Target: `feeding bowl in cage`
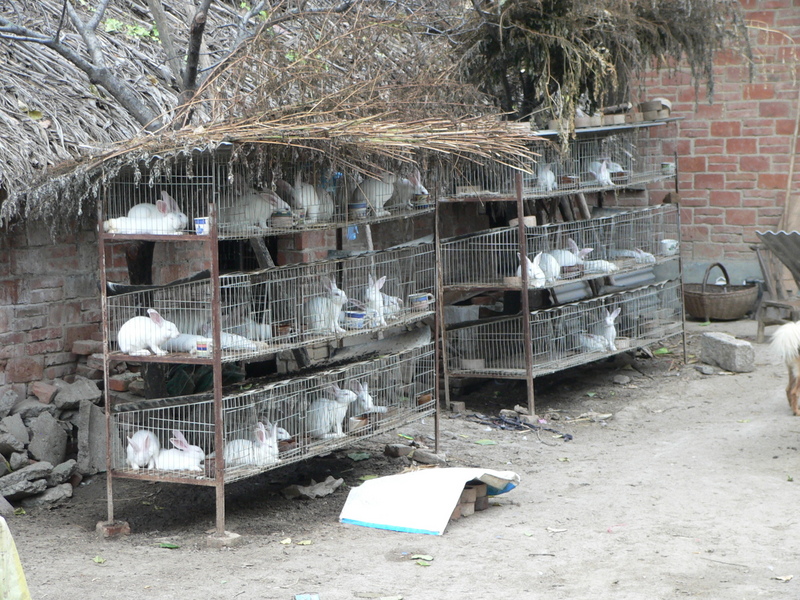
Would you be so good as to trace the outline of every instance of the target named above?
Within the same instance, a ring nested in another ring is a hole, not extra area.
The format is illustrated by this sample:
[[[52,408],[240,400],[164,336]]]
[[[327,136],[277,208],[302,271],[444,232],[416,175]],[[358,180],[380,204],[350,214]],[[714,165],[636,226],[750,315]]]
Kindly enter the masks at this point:
[[[274,330],[274,335],[277,337],[284,337],[290,334],[293,329],[291,323],[279,323],[273,326]]]
[[[361,329],[364,327],[366,314],[364,311],[345,311],[344,316],[344,322],[345,328],[350,329]]]
[[[297,448],[298,443],[296,437],[292,437],[287,439],[281,440],[278,441],[278,446],[279,454],[288,452],[293,450]]]
[[[631,348],[631,338],[622,336],[616,336],[615,344],[618,350],[625,350]]]
[[[271,223],[273,227],[291,227],[294,222],[294,217],[290,211],[279,211],[273,213],[271,219]]]
[[[562,266],[561,268],[560,275],[561,279],[569,279],[580,278],[583,273],[583,265],[574,265],[572,266]]]
[[[617,171],[610,174],[611,179],[612,183],[617,185],[628,184],[630,177],[628,171]]]
[[[428,393],[424,394],[422,394],[417,397],[417,405],[419,406],[423,406],[426,404],[430,403],[433,399],[433,398],[432,394]]]
[[[408,296],[410,306],[413,311],[422,312],[428,310],[430,305],[434,303],[434,296],[429,293],[415,293]]]
[[[348,203],[348,210],[349,218],[354,219],[361,219],[366,218],[367,214],[367,206],[366,202],[359,202],[355,203]]]
[[[429,194],[418,194],[414,195],[411,201],[412,206],[416,209],[426,209],[432,207]]]
[[[369,426],[369,416],[366,414],[348,418],[348,432],[354,432]]]
[[[210,230],[210,217],[205,216],[203,217],[198,217],[194,218],[194,222],[195,232],[198,235],[208,235]]]

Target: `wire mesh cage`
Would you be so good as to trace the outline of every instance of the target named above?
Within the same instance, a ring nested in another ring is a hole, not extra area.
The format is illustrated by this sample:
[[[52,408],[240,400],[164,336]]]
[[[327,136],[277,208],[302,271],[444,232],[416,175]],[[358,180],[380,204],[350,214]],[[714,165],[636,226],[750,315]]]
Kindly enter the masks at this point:
[[[216,212],[218,233],[221,238],[245,238],[346,224],[395,218],[399,215],[412,216],[433,212],[433,200],[425,185],[425,176],[417,168],[390,164],[380,178],[339,166],[332,160],[316,155],[305,161],[297,161],[278,152],[271,158],[249,166],[231,159],[237,155],[238,148],[224,146],[213,154],[198,151],[171,161],[154,161],[153,166],[122,170],[104,191],[101,209],[104,232],[111,234],[158,235],[207,234],[211,225],[212,204]]]
[[[673,176],[674,170],[663,166],[662,140],[651,133],[651,127],[629,125],[616,127],[609,131],[584,132],[571,140],[565,149],[552,139],[542,138],[531,140],[529,147],[538,158],[530,163],[517,165],[523,172],[522,197],[528,199],[540,198],[574,193],[579,190],[590,191],[643,184]],[[455,196],[512,197],[515,193],[515,168],[493,161],[477,162],[454,165],[453,185],[449,193]]]
[[[432,414],[435,409],[435,370],[433,344],[428,344],[403,353],[356,363],[310,376],[286,379],[242,391],[226,393],[222,399],[222,414],[224,481],[230,482],[353,443],[355,438],[370,437]],[[111,464],[115,474],[151,479],[174,479],[203,484],[211,482],[221,461],[214,450],[215,426],[213,399],[207,395],[203,397],[184,397],[114,405],[111,417]]]
[[[537,287],[555,287],[578,277],[595,277],[635,270],[646,264],[653,264],[674,258],[678,252],[679,211],[677,205],[663,204],[641,209],[633,209],[603,218],[556,223],[526,228],[526,252],[532,261],[540,251],[550,256],[541,256],[537,264],[543,271],[544,279],[533,283]],[[519,287],[520,283],[516,279],[520,265],[517,227],[505,227],[447,239],[441,245],[443,280],[445,285],[459,287]]]
[[[682,332],[682,305],[680,297],[680,281],[676,279],[604,297],[568,304],[550,309],[532,312],[526,319],[531,332],[533,372],[535,376],[551,373],[636,347],[644,346]],[[451,376],[468,376],[524,378],[526,374],[523,325],[525,316],[519,316],[474,322],[447,330],[447,366]]]
[[[244,360],[274,353],[284,349],[416,321],[432,315],[435,284],[434,249],[432,243],[422,243],[346,258],[278,267],[246,273],[220,275],[220,346],[223,362]],[[212,294],[211,279],[205,279],[111,296],[107,300],[108,337],[111,351],[134,356],[147,356],[169,353],[186,353],[203,357],[213,352]]]

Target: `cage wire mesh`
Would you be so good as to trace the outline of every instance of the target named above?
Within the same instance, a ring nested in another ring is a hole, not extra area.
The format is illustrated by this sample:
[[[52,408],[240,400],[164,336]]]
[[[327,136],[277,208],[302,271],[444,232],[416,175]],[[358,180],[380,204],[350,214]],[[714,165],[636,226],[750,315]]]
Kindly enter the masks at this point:
[[[680,294],[680,281],[676,279],[620,293],[530,313],[526,321],[531,331],[533,376],[545,375],[635,347],[641,347],[680,333],[682,329],[682,304]],[[526,374],[523,325],[525,316],[519,315],[514,317],[487,320],[455,327],[447,331],[447,366],[451,376],[468,376],[524,378]],[[614,334],[609,333],[605,318],[617,308],[621,309],[614,322]]]
[[[531,260],[540,252],[551,254],[559,264],[559,268],[552,279],[548,278],[547,287],[553,287],[579,277],[595,277],[606,274],[629,272],[640,268],[645,264],[653,264],[674,258],[677,254],[679,215],[677,205],[664,204],[640,209],[635,209],[596,219],[556,223],[526,228],[526,251]],[[518,227],[505,227],[447,239],[440,244],[444,285],[459,287],[501,287],[510,285],[506,278],[516,276],[519,265]],[[570,250],[569,239],[580,249],[592,248],[583,261],[573,261],[566,252]],[[511,282],[510,287],[518,287],[519,283]]]
[[[435,371],[433,343],[399,354],[356,363],[308,376],[286,379],[237,393],[226,393],[222,399],[225,470],[224,481],[230,482],[350,444],[357,438],[373,436],[434,413],[435,407]],[[166,477],[193,482],[214,479],[218,462],[214,447],[215,432],[213,398],[206,395],[118,404],[111,409],[112,468],[116,474],[155,479]],[[176,439],[175,430],[181,433],[186,442],[199,450],[169,452],[176,458],[156,452],[153,465],[131,450],[130,437],[135,442],[150,431],[162,452],[172,448],[171,440]]]
[[[533,140],[528,144],[538,159],[520,165],[523,172],[523,185],[522,194],[525,199],[543,198],[574,193],[579,190],[590,191],[643,184],[672,176],[674,171],[662,168],[663,161],[662,140],[651,132],[651,127],[631,126],[616,128],[612,131],[583,132],[569,142],[567,149],[562,151],[557,143],[545,138]],[[515,192],[515,175],[517,171],[509,166],[489,161],[483,162],[477,161],[454,165],[452,193],[455,197],[474,196],[513,196]]]
[[[368,173],[345,169],[320,155],[306,162],[291,161],[278,152],[269,160],[247,169],[243,162],[231,162],[231,149],[213,153],[197,151],[174,161],[162,162],[151,168],[124,169],[106,188],[102,205],[103,228],[107,233],[172,235],[201,233],[196,219],[209,219],[212,202],[216,208],[218,235],[222,238],[239,239],[312,229],[425,214],[433,211],[433,199],[425,186],[426,174],[399,164],[389,165],[381,180],[371,177]]]
[[[221,336],[220,343],[224,362],[249,359],[297,346],[415,321],[427,317],[432,313],[435,284],[435,255],[432,242],[414,245],[338,259],[278,267],[252,272],[221,275],[219,279]],[[110,351],[145,356],[161,351],[196,354],[198,345],[209,345],[213,336],[211,280],[207,279],[116,295],[107,298]],[[161,326],[148,315],[148,309],[156,310],[159,317],[174,324],[180,336],[162,340],[166,326]]]

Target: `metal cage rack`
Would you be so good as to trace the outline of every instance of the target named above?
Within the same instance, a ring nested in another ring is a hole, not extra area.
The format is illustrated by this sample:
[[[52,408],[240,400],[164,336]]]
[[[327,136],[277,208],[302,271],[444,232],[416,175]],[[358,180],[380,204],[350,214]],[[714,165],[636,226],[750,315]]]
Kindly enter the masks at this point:
[[[100,209],[100,221],[107,236],[145,239],[150,235],[188,238],[206,232],[213,212],[219,239],[241,239],[413,217],[434,213],[433,194],[418,194],[418,189],[408,183],[410,175],[399,165],[384,175],[389,183],[382,186],[367,174],[321,161],[297,164],[288,158],[277,157],[270,163],[246,172],[243,165],[230,163],[231,153],[222,147],[214,155],[197,151],[184,160],[148,168],[124,169],[106,189]],[[424,187],[425,173],[420,179]]]
[[[530,312],[527,319],[532,345],[533,376],[549,374],[637,347],[644,346],[681,333],[683,320],[680,281],[676,279],[594,299],[567,304],[551,309]],[[482,377],[518,379],[527,377],[524,334],[525,320],[524,314],[513,317],[489,319],[448,328],[446,360],[450,377]],[[621,309],[616,326],[616,339],[609,345],[601,339],[605,315],[617,308]]]
[[[544,198],[570,194],[641,186],[645,184],[674,177],[674,158],[663,151],[662,139],[653,134],[652,127],[664,124],[668,121],[661,121],[606,127],[590,132],[576,131],[576,138],[571,140],[564,151],[557,142],[544,137],[530,142],[531,149],[539,158],[526,167],[521,193],[524,199]],[[452,185],[446,194],[448,200],[478,196],[488,199],[515,196],[515,168],[492,161],[482,163],[474,162],[455,163],[453,167]]]
[[[677,252],[678,226],[678,207],[672,203],[639,209],[628,210],[606,217],[588,220],[556,223],[525,228],[527,257],[532,257],[541,252],[548,253],[568,250],[568,240],[573,240],[578,247],[592,249],[585,259],[573,267],[562,267],[554,279],[547,282],[547,287],[556,287],[570,283],[580,278],[588,279],[631,272],[646,266],[674,259]],[[450,238],[441,242],[441,255],[444,285],[453,288],[519,288],[520,284],[514,277],[520,264],[517,254],[519,250],[519,227],[506,227]]]
[[[128,359],[120,348],[120,330],[133,318],[145,319],[146,309],[153,309],[164,319],[175,324],[181,335],[166,342],[161,350],[197,357],[197,345],[209,347],[213,336],[212,319],[212,287],[216,285],[220,289],[221,347],[223,362],[249,360],[283,350],[383,329],[416,321],[432,316],[435,285],[434,243],[420,243],[413,245],[337,259],[277,267],[245,273],[223,274],[214,282],[208,279],[110,296],[107,300],[107,321],[110,350],[115,359]],[[330,302],[332,285],[346,295],[347,301],[338,306]],[[200,355],[208,357],[215,351],[212,347]],[[383,280],[382,287],[374,294],[375,286]]]
[[[236,449],[225,454],[224,482],[228,483],[330,451],[352,443],[354,438],[371,437],[432,414],[435,410],[435,366],[433,342],[406,352],[299,377],[289,378],[244,390],[226,391],[222,399],[224,445]],[[215,485],[216,475],[214,399],[208,394],[201,398],[183,397],[118,404],[114,408],[111,419],[111,466],[115,476],[206,485]],[[188,443],[202,449],[203,460],[197,460],[198,470],[170,469],[171,465],[133,468],[126,455],[126,440],[140,430],[153,432],[162,449],[169,448],[174,429],[180,431]],[[331,385],[337,385],[341,390],[366,389],[371,399],[365,403],[363,395],[350,402],[338,415],[329,410],[334,398]],[[271,450],[261,444],[256,432],[259,423],[263,424]],[[331,425],[330,432],[317,426],[320,419]],[[337,435],[336,419],[342,435]]]

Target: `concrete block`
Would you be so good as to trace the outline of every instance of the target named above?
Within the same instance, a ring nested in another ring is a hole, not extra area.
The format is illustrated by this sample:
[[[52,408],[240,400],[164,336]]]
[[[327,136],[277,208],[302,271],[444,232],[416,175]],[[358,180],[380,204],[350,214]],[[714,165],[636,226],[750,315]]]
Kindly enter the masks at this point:
[[[460,504],[461,517],[466,517],[474,514],[475,510],[475,502],[464,502]]]
[[[52,464],[42,461],[43,462],[34,463],[0,478],[0,494],[8,499],[12,500],[40,493],[47,488],[46,477],[51,473],[53,468]]]
[[[122,521],[116,521],[114,522],[98,522],[96,526],[96,532],[104,538],[114,538],[121,535],[130,535],[131,532],[129,523]]]
[[[92,475],[106,470],[106,423],[104,411],[88,400],[83,400],[80,404],[78,434],[78,454],[77,459],[79,472],[84,475]]]
[[[92,354],[101,353],[103,352],[103,345],[101,341],[91,340],[77,340],[72,345],[71,350],[73,354],[88,356]]]
[[[50,413],[43,413],[37,417],[31,420],[30,426],[32,435],[32,439],[28,446],[28,451],[34,459],[45,461],[55,465],[64,462],[66,452],[67,434],[61,424]]]
[[[25,448],[24,444],[11,434],[9,433],[0,433],[0,455],[5,456],[9,456],[15,452],[23,452]]]
[[[88,356],[86,362],[87,367],[91,369],[96,369],[102,371],[104,368],[103,353],[96,353]]]
[[[7,517],[13,515],[14,509],[13,505],[12,505],[0,494],[0,516]]]
[[[24,508],[32,508],[56,504],[72,497],[73,493],[73,488],[71,484],[67,483],[63,483],[54,487],[49,488],[37,495],[24,498],[20,501],[20,505]]]
[[[90,379],[76,375],[75,381],[71,384],[60,380],[55,380],[54,385],[60,389],[53,402],[58,409],[65,410],[78,408],[81,401],[86,400],[96,404],[100,402],[102,398],[102,393],[96,383]]]
[[[488,495],[486,496],[480,496],[476,498],[475,507],[475,511],[482,511],[488,509],[489,505],[489,499]]]
[[[128,391],[130,384],[140,378],[139,374],[131,373],[123,373],[118,375],[115,375],[109,378],[109,388],[111,391],[122,392]]]
[[[9,461],[9,465],[12,471],[17,471],[31,464],[31,462],[26,451],[22,452],[14,453],[10,456]]]
[[[73,458],[57,465],[46,478],[48,486],[52,487],[69,482],[73,475],[77,470],[77,463]]]
[[[54,416],[57,410],[54,404],[43,404],[36,399],[32,397],[17,403],[12,410],[12,415],[19,415],[20,417],[26,425],[33,419],[46,412]]]
[[[223,535],[213,534],[207,538],[207,546],[213,548],[222,548],[238,546],[244,541],[241,535],[226,530]]]
[[[701,339],[701,358],[702,362],[716,366],[727,371],[738,372],[752,372],[754,368],[754,349],[750,343],[727,334],[718,332],[704,333]]]
[[[10,414],[14,406],[19,402],[20,398],[17,392],[10,386],[4,389],[0,388],[0,419]]]
[[[99,369],[93,368],[85,364],[77,364],[75,372],[79,376],[86,379],[94,381],[101,381],[103,378],[103,371]]]

